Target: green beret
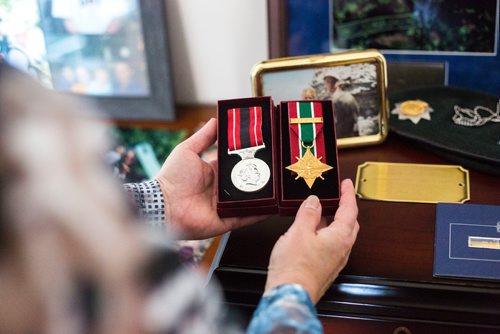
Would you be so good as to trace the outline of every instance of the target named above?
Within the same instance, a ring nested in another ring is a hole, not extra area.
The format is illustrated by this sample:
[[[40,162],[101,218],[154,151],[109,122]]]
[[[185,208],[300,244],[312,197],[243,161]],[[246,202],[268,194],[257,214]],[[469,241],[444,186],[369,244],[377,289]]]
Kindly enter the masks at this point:
[[[453,162],[468,168],[491,174],[500,175],[500,101],[499,96],[454,87],[436,86],[398,91],[389,94],[390,108],[392,110],[390,118],[390,131],[399,135],[413,140],[420,145]],[[422,111],[422,117],[416,116],[420,107]],[[407,100],[412,102],[404,104]],[[426,103],[429,108],[426,111]]]

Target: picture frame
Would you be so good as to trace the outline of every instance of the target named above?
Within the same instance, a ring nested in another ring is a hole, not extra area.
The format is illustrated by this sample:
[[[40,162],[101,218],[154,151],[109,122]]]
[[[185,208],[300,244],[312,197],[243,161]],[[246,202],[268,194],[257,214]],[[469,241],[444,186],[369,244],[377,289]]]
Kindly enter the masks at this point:
[[[445,0],[445,2],[437,2],[425,8],[425,12],[434,22],[445,23],[446,19],[438,16],[449,12],[451,17],[459,18],[451,9],[464,11],[463,15],[470,15],[470,17],[479,17],[477,10],[478,6],[487,6],[493,9],[485,11],[490,15],[487,26],[491,36],[487,50],[475,50],[458,48],[438,51],[434,50],[390,50],[378,45],[369,44],[370,48],[376,47],[385,57],[387,61],[390,92],[403,89],[429,85],[450,85],[495,94],[500,90],[500,32],[499,28],[500,14],[500,0],[482,2]],[[333,18],[334,11],[333,4],[336,0],[319,0],[312,3],[298,0],[268,0],[269,48],[271,58],[327,53],[342,51],[346,47],[358,48],[362,46],[350,45],[335,48],[333,43],[336,24]],[[457,26],[452,33],[462,33],[461,29],[485,28],[485,23]],[[463,31],[464,39],[476,45],[478,37],[475,33],[467,38],[467,31]],[[378,1],[362,8],[377,8]],[[431,7],[438,5],[444,7],[434,11]],[[346,25],[350,27],[357,22],[351,21]],[[421,74],[432,70],[431,76]],[[395,6],[385,5],[379,7],[392,8]],[[386,17],[379,21],[386,24]],[[366,22],[362,21],[365,28],[369,26]],[[356,1],[348,4],[352,8]],[[346,6],[347,2],[340,0]],[[404,3],[414,3],[412,0]],[[360,12],[354,16],[361,16]]]
[[[168,49],[168,41],[166,31],[166,5],[164,0],[149,0],[147,1],[139,1],[141,10],[141,16],[143,29],[145,50],[148,67],[150,94],[148,97],[128,98],[110,98],[99,101],[112,116],[127,119],[140,119],[171,120],[175,120],[175,104],[173,90],[172,73],[170,67],[170,57]]]
[[[357,146],[378,144],[384,141],[388,132],[387,71],[385,59],[381,53],[375,50],[367,50],[359,52],[355,51],[333,54],[325,54],[306,56],[278,58],[257,63],[252,70],[252,87],[254,96],[272,96],[275,102],[295,100],[332,100],[336,119],[337,146],[341,148]]]
[[[66,0],[57,0],[61,4],[56,6],[56,0],[33,0],[38,2],[40,13],[40,26],[45,36],[46,57],[50,71],[50,83],[54,89],[76,96],[96,105],[103,112],[102,117],[115,120],[148,121],[155,120],[170,121],[175,119],[175,111],[172,78],[166,31],[166,3],[162,0],[150,0],[146,1],[132,0],[89,2],[78,2],[71,7]],[[86,6],[102,6],[92,13],[89,9],[74,8]],[[67,85],[66,81],[76,78],[82,78],[77,84]],[[88,82],[86,77],[91,77],[93,81],[83,86],[80,81]],[[103,25],[102,32],[95,28]],[[105,20],[109,21],[103,29]],[[120,9],[123,15],[119,18]]]

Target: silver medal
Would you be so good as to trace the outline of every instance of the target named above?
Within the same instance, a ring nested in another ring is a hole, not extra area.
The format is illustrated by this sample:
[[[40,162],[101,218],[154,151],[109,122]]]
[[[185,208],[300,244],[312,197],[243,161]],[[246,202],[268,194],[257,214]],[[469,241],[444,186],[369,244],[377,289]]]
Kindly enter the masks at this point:
[[[266,185],[270,178],[270,170],[267,164],[263,161],[259,159],[255,158],[251,158],[242,160],[235,165],[231,173],[231,179],[236,188],[242,191],[247,192],[252,192],[257,191],[261,189]]]
[[[240,190],[246,192],[253,192],[261,190],[268,182],[270,178],[270,167],[262,160],[254,157],[255,153],[258,149],[264,148],[266,146],[262,145],[254,147],[228,152],[230,154],[238,154],[242,159],[233,168],[231,174],[231,180],[234,186]]]

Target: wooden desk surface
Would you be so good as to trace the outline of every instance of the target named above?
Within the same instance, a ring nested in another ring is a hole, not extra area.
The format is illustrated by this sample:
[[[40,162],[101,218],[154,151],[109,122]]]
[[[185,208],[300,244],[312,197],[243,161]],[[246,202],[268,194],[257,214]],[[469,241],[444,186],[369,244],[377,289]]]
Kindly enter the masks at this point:
[[[436,205],[430,204],[383,202],[358,199],[360,231],[348,263],[338,280],[318,305],[319,314],[342,314],[347,317],[359,316],[411,318],[415,316],[434,321],[449,321],[459,324],[475,321],[495,328],[494,333],[500,332],[500,282],[492,282],[433,278],[435,215]],[[293,218],[273,217],[262,223],[232,232],[230,236],[215,273],[222,283],[229,303],[251,308],[258,301],[265,279],[265,272],[271,250],[276,240],[288,228]],[[390,134],[386,142],[380,145],[339,151],[341,178],[355,179],[357,166],[366,161],[441,164],[453,164],[403,138]],[[500,178],[480,173],[470,170],[471,196],[470,203],[500,205]],[[381,295],[356,295],[352,286],[370,287],[364,293]],[[351,292],[345,292],[341,286],[348,282]]]
[[[360,231],[344,274],[421,281],[444,281],[432,277],[434,253],[435,205],[431,204],[386,202],[363,200],[358,199]],[[230,249],[233,242],[238,244],[238,249],[224,255],[223,264],[243,267],[265,269],[269,255],[275,240],[287,229],[293,218],[272,217],[261,224],[233,232],[227,246]],[[451,163],[419,148],[415,148],[413,143],[398,137],[390,136],[387,141],[381,145],[354,149],[339,150],[340,171],[342,179],[347,178],[355,179],[357,166],[366,161],[442,164]],[[479,173],[470,170],[471,198],[469,203],[484,204],[500,204],[500,178]]]

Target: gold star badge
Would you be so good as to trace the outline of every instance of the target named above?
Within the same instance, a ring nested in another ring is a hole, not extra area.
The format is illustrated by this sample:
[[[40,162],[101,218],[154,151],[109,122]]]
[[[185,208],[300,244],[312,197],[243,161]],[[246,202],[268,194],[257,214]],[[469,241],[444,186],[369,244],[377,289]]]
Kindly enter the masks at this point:
[[[296,180],[302,177],[310,189],[311,189],[316,179],[319,178],[324,179],[322,176],[323,173],[333,168],[330,166],[321,162],[322,157],[318,158],[315,157],[310,150],[310,147],[306,147],[306,152],[302,158],[297,157],[298,161],[291,165],[285,168],[292,171],[298,174],[297,175]]]
[[[409,116],[417,116],[424,113],[429,107],[428,103],[425,102],[420,100],[409,100],[401,103],[399,107],[402,113]]]
[[[394,109],[392,110],[392,114],[398,115],[398,120],[409,120],[415,124],[417,124],[422,119],[431,120],[431,116],[430,113],[434,111],[427,102],[419,100],[408,100],[401,103],[396,103]]]

